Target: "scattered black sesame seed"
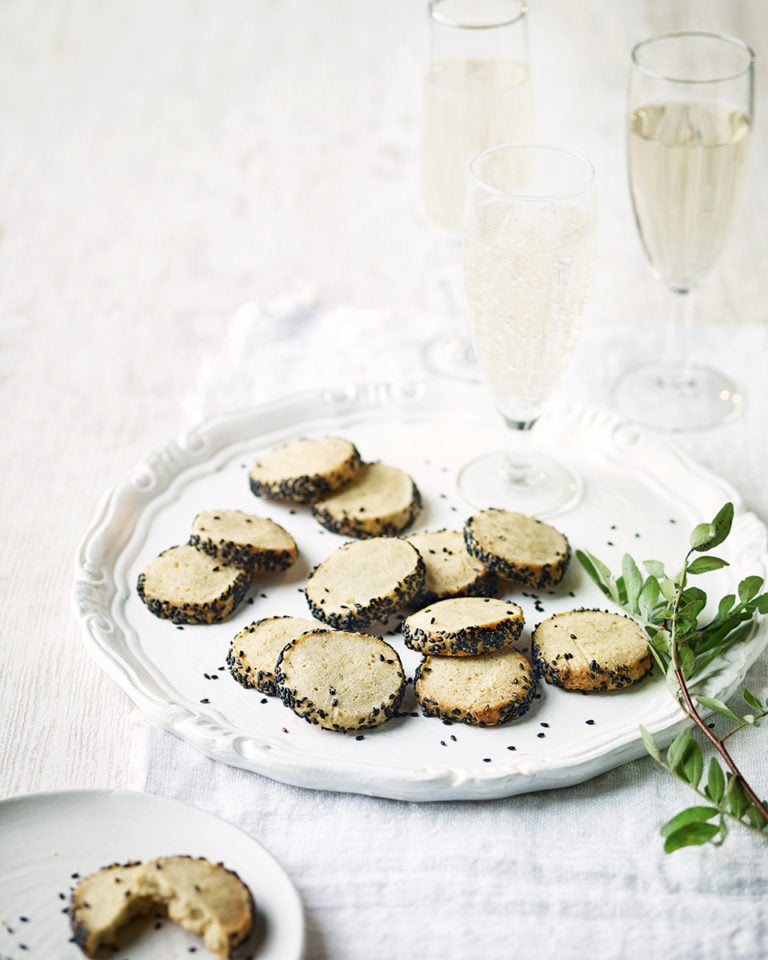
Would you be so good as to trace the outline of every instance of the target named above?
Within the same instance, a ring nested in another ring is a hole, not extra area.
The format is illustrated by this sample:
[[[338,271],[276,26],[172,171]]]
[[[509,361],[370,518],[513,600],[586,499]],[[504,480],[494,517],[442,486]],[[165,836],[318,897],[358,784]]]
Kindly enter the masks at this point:
[[[510,751],[512,751],[516,750],[516,746],[512,745],[508,745],[506,749]]]
[[[594,725],[595,723],[595,721],[593,719],[589,719],[584,722],[588,725]]]
[[[199,703],[206,704],[210,703],[210,699],[208,698],[202,698]]]
[[[545,738],[546,736],[546,735],[543,731],[538,733],[537,732],[537,737],[540,738]]]

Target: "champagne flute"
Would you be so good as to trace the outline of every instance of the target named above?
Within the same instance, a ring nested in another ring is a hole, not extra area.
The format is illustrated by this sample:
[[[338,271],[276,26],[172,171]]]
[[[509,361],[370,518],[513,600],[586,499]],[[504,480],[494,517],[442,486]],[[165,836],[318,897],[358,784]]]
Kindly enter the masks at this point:
[[[428,7],[430,30],[430,57],[424,81],[422,107],[421,184],[424,211],[434,228],[447,239],[449,248],[455,252],[457,279],[460,275],[460,255],[467,170],[471,158],[494,144],[530,140],[532,133],[532,100],[528,62],[527,9],[523,0],[430,0]],[[468,379],[478,378],[468,335],[462,331],[456,317],[460,295],[449,281],[450,310],[454,313],[451,324],[455,328],[428,342],[423,359],[431,372]]]
[[[484,454],[462,467],[458,480],[460,492],[474,506],[497,506],[537,516],[551,515],[576,503],[582,487],[578,478],[568,467],[534,448],[532,430],[564,376],[574,348],[588,294],[594,258],[595,210],[594,170],[590,162],[579,154],[551,146],[504,145],[484,151],[470,164],[465,221],[465,287],[471,315],[473,338],[479,366],[494,402],[509,430],[508,449]]]
[[[628,155],[629,184],[637,227],[653,273],[664,281],[670,293],[665,349],[659,362],[646,364],[626,372],[615,387],[615,398],[623,413],[647,425],[678,431],[713,426],[738,414],[742,400],[735,386],[721,373],[689,361],[690,294],[713,269],[722,252],[744,184],[751,135],[754,94],[754,53],[746,43],[727,36],[697,32],[660,34],[633,47],[629,92]]]

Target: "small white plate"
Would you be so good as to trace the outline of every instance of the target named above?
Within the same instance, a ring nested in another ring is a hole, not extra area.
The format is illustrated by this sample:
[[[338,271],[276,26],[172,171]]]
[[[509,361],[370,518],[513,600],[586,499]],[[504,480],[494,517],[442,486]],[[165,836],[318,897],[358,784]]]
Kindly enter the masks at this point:
[[[209,422],[155,452],[106,498],[76,561],[75,601],[89,650],[150,718],[210,756],[299,786],[356,792],[410,800],[481,799],[577,783],[644,753],[638,729],[641,723],[664,744],[681,729],[682,715],[659,676],[618,694],[578,695],[540,684],[534,707],[520,720],[492,730],[445,724],[417,714],[411,688],[403,706],[407,714],[372,730],[343,735],[306,724],[276,700],[238,686],[223,665],[233,636],[252,620],[279,614],[308,615],[303,589],[308,572],[345,540],[320,528],[309,511],[253,498],[247,472],[260,454],[291,437],[332,433],[355,441],[364,459],[379,459],[410,471],[423,494],[424,508],[413,530],[459,528],[474,509],[460,499],[454,478],[465,461],[503,443],[503,426],[481,388],[441,380],[404,387],[373,385],[340,391],[313,392]],[[619,570],[624,551],[641,560],[656,558],[676,568],[687,549],[690,530],[699,522],[710,520],[726,500],[734,501],[737,512],[731,537],[720,551],[732,565],[698,579],[711,596],[731,591],[746,574],[767,574],[765,526],[743,509],[732,487],[694,463],[671,441],[599,411],[572,406],[552,413],[539,424],[541,440],[581,476],[585,489],[578,505],[552,521],[567,535],[573,548],[587,549]],[[232,619],[222,624],[179,628],[150,614],[136,595],[137,573],[159,551],[187,540],[194,515],[201,509],[231,507],[269,517],[286,527],[298,542],[300,559],[287,573],[264,577]],[[557,590],[506,594],[524,607],[529,641],[531,627],[548,615],[578,606],[605,606],[607,602],[574,561]],[[768,639],[765,623],[723,662],[706,690],[712,696],[733,693]],[[399,651],[409,678],[420,659],[396,636],[386,637]]]
[[[26,795],[0,802],[0,956],[19,960],[36,957],[60,960],[82,960],[82,951],[70,941],[71,932],[66,911],[71,889],[80,877],[109,864],[179,854],[202,856],[233,869],[250,888],[256,904],[256,924],[251,938],[235,956],[260,960],[301,960],[304,938],[303,910],[297,892],[281,867],[257,842],[232,825],[198,809],[167,798],[135,792],[75,791]],[[115,960],[187,960],[192,956],[209,956],[201,940],[167,920],[155,929],[153,923],[141,928],[136,938],[114,955]]]

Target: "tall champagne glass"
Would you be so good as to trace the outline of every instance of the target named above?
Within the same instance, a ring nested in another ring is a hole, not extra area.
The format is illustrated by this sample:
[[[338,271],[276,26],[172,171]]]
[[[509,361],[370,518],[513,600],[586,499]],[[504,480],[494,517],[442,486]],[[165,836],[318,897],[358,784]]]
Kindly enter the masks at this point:
[[[465,284],[478,363],[496,406],[508,428],[508,449],[485,454],[467,464],[459,474],[459,489],[472,505],[505,507],[537,516],[551,515],[575,503],[580,491],[580,481],[570,468],[536,449],[532,430],[564,376],[574,348],[588,294],[594,257],[595,211],[594,170],[587,159],[577,154],[550,146],[504,145],[487,150],[471,161],[465,220]]]
[[[421,180],[424,212],[455,255],[456,286],[460,288],[460,253],[467,171],[470,159],[488,147],[501,143],[530,141],[532,133],[532,100],[528,61],[527,8],[522,0],[430,0],[428,7],[430,31],[430,55],[423,86],[422,115]],[[477,375],[467,333],[459,320],[458,291],[449,280],[450,303],[448,329],[426,346],[425,361],[433,372],[474,379]]]
[[[724,246],[744,184],[752,127],[754,92],[754,53],[741,40],[710,33],[682,32],[657,36],[637,44],[632,51],[628,109],[629,114],[627,148],[630,191],[639,234],[653,273],[665,283],[669,291],[666,348],[659,362],[646,364],[625,373],[616,386],[616,399],[622,412],[645,424],[677,431],[713,426],[737,414],[742,402],[736,387],[720,372],[690,363],[690,296],[716,265]]]

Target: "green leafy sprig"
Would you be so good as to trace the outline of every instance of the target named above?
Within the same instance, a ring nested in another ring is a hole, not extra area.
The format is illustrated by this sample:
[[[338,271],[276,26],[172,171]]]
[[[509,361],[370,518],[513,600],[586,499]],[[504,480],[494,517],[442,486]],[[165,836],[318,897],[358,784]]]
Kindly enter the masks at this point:
[[[689,578],[728,566],[727,561],[708,553],[723,543],[730,534],[734,513],[733,504],[725,503],[712,522],[697,525],[690,536],[690,546],[680,570],[671,576],[660,561],[643,561],[644,575],[631,555],[623,556],[621,575],[615,577],[604,563],[586,551],[575,552],[585,571],[607,597],[643,623],[649,638],[649,649],[681,707],[718,755],[710,758],[704,781],[704,754],[689,726],[669,744],[665,760],[650,733],[641,726],[641,736],[648,752],[658,764],[692,788],[708,804],[687,807],[661,827],[665,851],[669,853],[684,846],[708,843],[719,845],[726,839],[729,823],[737,822],[768,840],[768,801],[760,799],[734,762],[725,741],[747,727],[757,727],[768,714],[768,705],[744,688],[741,695],[749,711],[740,715],[721,700],[694,692],[718,669],[718,659],[751,636],[757,616],[768,613],[768,593],[762,593],[763,578],[751,575],[739,582],[736,594],[728,594],[719,601],[715,615],[704,623],[699,622],[709,599],[700,587],[689,585]],[[702,717],[700,709],[721,715],[731,722],[731,730],[718,737]]]

